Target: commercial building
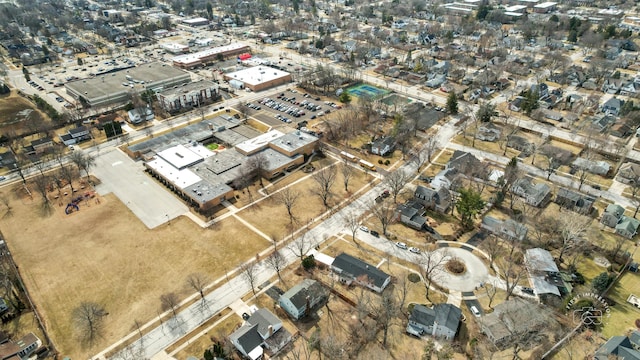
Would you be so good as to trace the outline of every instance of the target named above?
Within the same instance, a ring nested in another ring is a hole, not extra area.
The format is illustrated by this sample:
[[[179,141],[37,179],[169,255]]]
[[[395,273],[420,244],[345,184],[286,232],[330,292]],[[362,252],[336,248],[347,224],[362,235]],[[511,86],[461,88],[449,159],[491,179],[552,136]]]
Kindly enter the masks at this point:
[[[189,50],[189,46],[177,43],[166,43],[161,45],[161,48],[167,52],[171,53],[172,54],[184,54],[188,52]]]
[[[194,27],[200,26],[204,26],[209,24],[209,20],[205,18],[200,17],[196,17],[196,18],[187,19],[183,19],[182,22],[183,24]]]
[[[192,68],[203,64],[209,62],[217,61],[220,58],[227,58],[251,51],[250,47],[241,43],[234,43],[228,45],[210,48],[205,50],[189,54],[181,55],[177,56],[172,59],[174,66],[181,68]]]
[[[276,130],[261,134],[230,116],[220,116],[215,118],[199,122],[129,147],[126,150],[131,157],[146,159],[145,167],[147,171],[195,208],[201,211],[206,211],[233,197],[232,185],[243,176],[247,176],[246,164],[252,162],[256,157],[260,157],[261,169],[261,176],[268,179],[273,178],[304,163],[305,157],[313,152],[318,139],[311,135],[297,131],[286,134]],[[207,144],[216,144],[216,147],[207,148]]]
[[[534,6],[534,11],[537,13],[548,13],[556,10],[557,8],[557,3],[555,2],[543,2],[545,3],[538,4]]]
[[[158,93],[157,94],[158,102],[163,108],[169,112],[175,112],[185,108],[197,107],[203,104],[206,104],[216,100],[219,96],[219,87],[217,84],[207,80],[200,80],[200,81],[183,84],[180,86],[175,86],[170,89],[166,89]]]
[[[191,78],[188,72],[157,62],[153,62],[136,67],[87,79],[83,79],[67,83],[65,86],[67,93],[79,102],[84,103],[92,107],[97,107],[124,102],[128,100],[130,96],[130,92],[136,92],[140,93],[149,90],[157,91],[190,82]]]
[[[253,91],[259,91],[263,90],[287,83],[292,81],[291,74],[287,72],[267,66],[257,66],[230,73],[224,75],[225,80],[241,83],[240,88],[247,88]]]

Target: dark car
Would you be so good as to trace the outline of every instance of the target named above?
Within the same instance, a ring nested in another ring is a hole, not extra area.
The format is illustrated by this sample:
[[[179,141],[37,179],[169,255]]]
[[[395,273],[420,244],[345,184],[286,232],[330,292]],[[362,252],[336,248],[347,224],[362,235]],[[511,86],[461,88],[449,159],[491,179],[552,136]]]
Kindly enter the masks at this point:
[[[242,314],[243,321],[244,319],[245,321],[249,319],[250,317],[250,315],[249,314],[245,312],[245,313]]]
[[[434,179],[432,177],[422,176],[421,177],[420,175],[419,180],[429,183]]]
[[[370,234],[375,237],[379,237],[379,233],[376,231],[372,230],[371,229]]]
[[[533,295],[534,295],[534,290],[532,288],[526,287],[522,287],[522,292],[527,293]]]

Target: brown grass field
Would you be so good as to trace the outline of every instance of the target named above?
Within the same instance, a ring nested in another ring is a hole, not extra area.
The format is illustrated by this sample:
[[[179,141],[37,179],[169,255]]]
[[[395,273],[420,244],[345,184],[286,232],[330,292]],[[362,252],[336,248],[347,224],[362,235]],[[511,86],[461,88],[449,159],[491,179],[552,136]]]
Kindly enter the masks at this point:
[[[31,122],[45,122],[49,119],[42,113],[28,100],[14,92],[10,93],[12,94],[0,96],[0,113],[3,114],[2,120],[0,123],[0,131],[2,134],[6,134],[10,132],[14,132],[19,135],[24,133],[29,130],[25,123],[28,118]]]
[[[39,200],[12,199],[13,217],[0,219],[0,225],[27,287],[43,318],[56,347],[62,355],[74,358],[86,358],[107,347],[132,330],[134,319],[145,323],[155,318],[160,307],[159,296],[164,293],[175,292],[183,299],[193,292],[184,283],[189,273],[204,272],[212,281],[263,249],[269,244],[233,218],[228,218],[208,229],[202,229],[186,218],[180,218],[161,228],[149,230],[113,195],[108,195],[98,204],[81,204],[79,212],[65,216],[62,207],[54,206],[54,214],[43,218]],[[90,348],[79,346],[71,320],[71,311],[83,301],[102,303],[109,314],[105,319],[105,330],[102,338]]]

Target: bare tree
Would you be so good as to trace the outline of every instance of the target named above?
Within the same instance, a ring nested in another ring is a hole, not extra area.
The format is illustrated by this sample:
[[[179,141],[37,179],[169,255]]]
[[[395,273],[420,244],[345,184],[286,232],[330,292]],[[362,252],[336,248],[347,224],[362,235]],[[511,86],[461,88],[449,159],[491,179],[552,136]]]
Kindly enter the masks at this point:
[[[402,170],[399,169],[387,175],[384,180],[385,184],[388,186],[393,198],[394,203],[397,203],[397,196],[401,193],[405,186],[410,180],[410,177]]]
[[[348,187],[351,177],[352,178],[354,174],[354,168],[348,164],[346,160],[345,160],[341,163],[340,168],[340,172],[342,176],[345,192],[349,192]]]
[[[103,319],[107,314],[102,306],[93,302],[83,302],[73,310],[72,316],[75,327],[79,334],[81,342],[87,345],[92,345],[96,340],[102,336],[103,326]]]
[[[396,297],[394,295],[391,291],[385,291],[381,296],[377,297],[377,301],[375,301],[372,309],[372,313],[376,314],[376,320],[378,327],[382,329],[382,346],[386,348],[387,344],[388,334],[394,320],[397,316],[399,309]]]
[[[0,203],[1,203],[6,207],[6,211],[4,215],[3,214],[3,218],[8,218],[13,216],[13,209],[11,205],[9,197],[4,193],[0,193]]]
[[[300,266],[302,266],[302,262],[307,253],[311,250],[313,246],[307,238],[308,234],[305,230],[297,239],[296,239],[287,246],[288,249],[294,253],[296,257],[300,258]]]
[[[504,280],[506,289],[505,288],[506,293],[505,300],[509,300],[519,281],[526,273],[526,269],[523,265],[523,256],[520,251],[519,242],[518,240],[512,239],[513,240],[502,242],[507,245],[507,249],[504,255],[499,260],[495,262],[498,275]]]
[[[448,253],[445,249],[441,251],[424,251],[419,258],[418,262],[423,271],[425,275],[424,277],[425,283],[424,281],[426,292],[426,299],[430,301],[429,294],[430,288],[433,281],[437,281],[440,275],[444,269],[448,257]]]
[[[82,151],[75,151],[71,154],[70,159],[77,167],[79,171],[85,171],[88,181],[89,177],[89,172],[92,167],[95,166],[95,158],[91,155],[87,154]]]
[[[427,158],[427,162],[431,163],[432,159],[433,156],[438,147],[438,141],[436,137],[434,136],[430,136],[425,143],[423,147],[423,151],[426,152]]]
[[[275,196],[276,201],[284,206],[286,210],[290,220],[290,226],[293,228],[294,223],[296,219],[293,213],[293,208],[297,202],[299,198],[299,193],[294,190],[290,187],[286,187],[278,192]]]
[[[360,219],[358,215],[354,212],[347,212],[343,217],[343,219],[346,225],[347,229],[349,229],[352,235],[352,241],[357,245],[359,244],[356,240],[356,234],[360,226]]]
[[[332,195],[331,188],[335,181],[337,173],[335,167],[331,166],[321,170],[317,172],[312,175],[312,179],[316,182],[317,186],[315,193],[319,196],[322,201],[324,206],[328,210],[330,209],[329,200]]]
[[[558,256],[558,262],[562,263],[566,251],[577,244],[583,242],[592,221],[592,219],[586,216],[584,216],[572,211],[560,217],[559,216],[561,226],[560,241],[560,252]]]
[[[245,280],[250,286],[255,297],[256,291],[255,287],[259,270],[257,264],[252,261],[251,262],[240,264],[240,268],[242,272],[242,275]]]
[[[270,256],[266,258],[266,264],[272,268],[277,274],[279,281],[284,282],[281,276],[281,272],[286,266],[286,260],[279,250],[275,250]]]
[[[269,161],[267,157],[261,152],[250,157],[247,163],[248,166],[256,176],[258,176],[261,188],[263,185],[263,176],[265,172],[269,165]]]
[[[547,180],[549,180],[551,175],[555,173],[559,166],[561,165],[559,161],[555,158],[554,154],[549,154],[546,158],[545,168],[544,169],[547,174]]]
[[[35,177],[34,182],[36,189],[40,194],[42,198],[43,202],[43,209],[48,210],[50,205],[50,201],[47,195],[49,185],[51,184],[50,177],[45,174],[40,174]]]
[[[373,204],[370,210],[374,217],[380,222],[384,235],[386,236],[388,227],[396,217],[396,209],[394,205],[385,200],[381,203],[377,204]]]
[[[493,263],[494,265],[495,260],[501,256],[504,250],[502,246],[500,241],[497,236],[493,234],[489,234],[482,244],[482,248],[489,256],[489,268],[493,268]]]
[[[497,292],[497,288],[495,284],[496,283],[485,283],[484,286],[485,291],[488,299],[489,299],[488,307],[492,309],[492,303]]]
[[[202,273],[192,273],[187,277],[186,281],[188,286],[194,290],[198,292],[203,300],[205,296],[204,291],[207,285],[210,281],[206,275]]]
[[[171,311],[174,317],[176,316],[176,310],[178,307],[179,303],[179,299],[176,293],[172,292],[167,293],[163,294],[160,297],[161,305],[161,309],[164,311],[172,310]]]

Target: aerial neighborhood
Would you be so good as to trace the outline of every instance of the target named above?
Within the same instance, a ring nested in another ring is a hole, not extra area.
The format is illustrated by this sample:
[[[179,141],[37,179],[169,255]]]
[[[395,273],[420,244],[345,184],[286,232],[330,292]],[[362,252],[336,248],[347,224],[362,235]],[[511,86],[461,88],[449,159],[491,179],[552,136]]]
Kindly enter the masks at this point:
[[[23,0],[0,2],[0,360],[67,359],[115,360],[274,359],[640,359],[640,216],[640,8],[634,0],[429,0],[362,2],[350,0],[157,1]]]

